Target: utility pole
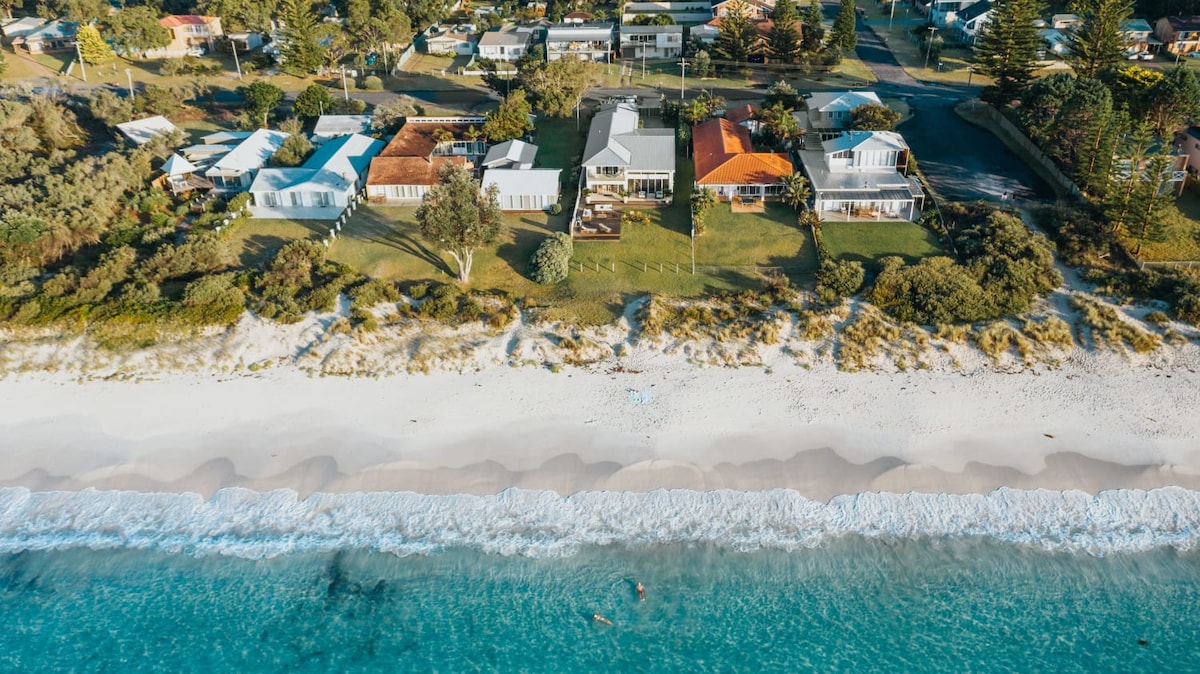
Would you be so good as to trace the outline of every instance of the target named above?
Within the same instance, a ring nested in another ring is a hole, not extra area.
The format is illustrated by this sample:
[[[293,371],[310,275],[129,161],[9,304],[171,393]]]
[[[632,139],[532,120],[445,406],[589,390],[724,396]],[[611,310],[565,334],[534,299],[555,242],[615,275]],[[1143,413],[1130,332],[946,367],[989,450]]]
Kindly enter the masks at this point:
[[[890,10],[888,30],[889,35],[891,35],[895,12],[896,0],[891,0],[890,5]]]
[[[685,79],[687,63],[685,58],[681,58],[679,62],[681,66],[681,82],[680,97],[681,101],[685,98]]]
[[[646,46],[644,43],[642,46],[642,79],[644,82],[646,75]]]
[[[77,54],[77,58],[80,65],[82,79],[85,83],[87,80],[86,69],[82,55],[80,44],[77,37],[75,44]]]
[[[928,64],[931,52],[933,41],[935,35],[937,30],[938,30],[936,26],[929,26],[930,33],[928,38],[927,51],[924,64],[924,69],[928,69]]]
[[[348,93],[348,88],[346,78],[344,65],[342,65],[340,69],[341,71],[341,77],[343,86],[344,98],[345,100],[349,100]]]
[[[132,81],[132,71],[130,68],[126,68],[125,71],[127,75],[128,88],[129,92],[130,99],[134,99],[134,89]]]
[[[240,68],[240,63],[237,51],[236,40],[231,40],[230,42],[235,63],[235,67],[239,80],[242,80],[242,72]]]

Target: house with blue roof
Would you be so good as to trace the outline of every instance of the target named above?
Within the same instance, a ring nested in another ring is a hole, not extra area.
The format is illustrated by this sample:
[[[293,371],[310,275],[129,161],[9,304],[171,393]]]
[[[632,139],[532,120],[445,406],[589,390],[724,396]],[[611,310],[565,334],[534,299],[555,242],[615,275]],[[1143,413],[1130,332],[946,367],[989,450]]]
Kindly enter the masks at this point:
[[[385,144],[376,139],[355,133],[325,141],[301,167],[283,168],[264,168],[258,171],[249,190],[254,198],[250,210],[253,217],[335,220],[365,186],[367,172],[372,159],[382,151]]]

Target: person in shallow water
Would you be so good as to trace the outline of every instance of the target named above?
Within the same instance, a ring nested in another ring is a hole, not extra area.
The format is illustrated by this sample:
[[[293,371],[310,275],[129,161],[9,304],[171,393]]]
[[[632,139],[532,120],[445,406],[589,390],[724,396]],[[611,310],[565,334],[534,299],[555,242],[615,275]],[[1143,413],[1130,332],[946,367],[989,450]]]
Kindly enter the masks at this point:
[[[636,590],[638,597],[640,601],[646,601],[645,586],[640,582],[636,582]]]
[[[593,614],[593,621],[599,623],[611,626],[613,625],[612,621],[599,614]]]

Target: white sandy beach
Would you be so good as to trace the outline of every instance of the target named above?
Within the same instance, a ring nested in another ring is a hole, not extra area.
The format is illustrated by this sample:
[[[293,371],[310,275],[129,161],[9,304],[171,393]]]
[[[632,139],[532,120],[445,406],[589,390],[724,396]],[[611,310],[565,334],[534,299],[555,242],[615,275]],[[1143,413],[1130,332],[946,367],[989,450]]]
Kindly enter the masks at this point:
[[[570,493],[582,490],[737,489],[793,488],[815,500],[867,491],[981,493],[1004,487],[1096,490],[1172,486],[1200,489],[1200,348],[1189,342],[1143,356],[1077,347],[1052,357],[1053,366],[993,365],[968,346],[930,346],[930,369],[840,372],[830,358],[808,357],[821,347],[790,342],[756,351],[761,364],[735,368],[698,365],[696,345],[658,344],[636,346],[623,358],[610,354],[591,364],[553,371],[525,357],[552,357],[545,335],[526,325],[474,340],[474,351],[449,371],[352,376],[320,376],[304,362],[309,351],[326,364],[342,359],[401,361],[405,343],[398,334],[361,338],[321,335],[327,317],[314,317],[296,326],[277,327],[249,318],[227,333],[118,362],[100,362],[78,343],[6,344],[1,352],[10,372],[0,383],[0,486],[74,490],[85,488],[212,492],[225,486],[331,492],[412,490],[424,493],[494,493],[510,486]],[[624,338],[616,327],[592,333],[597,345]],[[41,370],[14,371],[15,362],[41,362]],[[251,371],[247,363],[275,363]]]

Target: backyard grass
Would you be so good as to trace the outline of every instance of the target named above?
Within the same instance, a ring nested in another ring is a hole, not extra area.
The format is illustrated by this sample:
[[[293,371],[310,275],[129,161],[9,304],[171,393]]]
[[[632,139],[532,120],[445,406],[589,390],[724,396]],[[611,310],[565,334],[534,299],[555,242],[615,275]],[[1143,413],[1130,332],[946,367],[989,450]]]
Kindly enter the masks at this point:
[[[912,263],[921,258],[945,254],[934,233],[916,223],[890,221],[886,222],[826,222],[821,227],[821,240],[833,258],[859,261],[870,267],[883,257],[897,255]]]
[[[1176,199],[1174,204],[1163,216],[1163,221],[1166,225],[1166,238],[1160,242],[1141,242],[1139,250],[1137,242],[1130,242],[1131,249],[1138,249],[1137,257],[1145,261],[1200,261],[1200,193],[1191,188],[1185,188],[1182,195]]]

